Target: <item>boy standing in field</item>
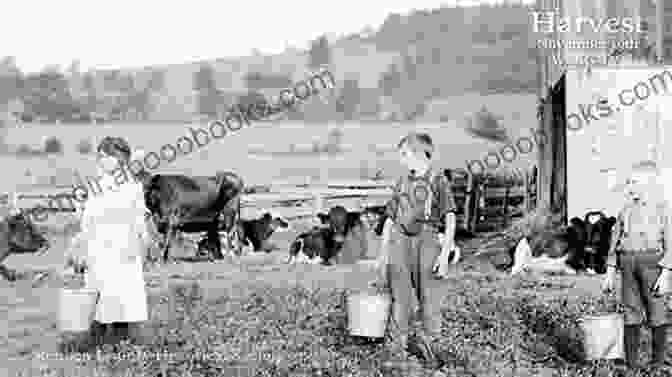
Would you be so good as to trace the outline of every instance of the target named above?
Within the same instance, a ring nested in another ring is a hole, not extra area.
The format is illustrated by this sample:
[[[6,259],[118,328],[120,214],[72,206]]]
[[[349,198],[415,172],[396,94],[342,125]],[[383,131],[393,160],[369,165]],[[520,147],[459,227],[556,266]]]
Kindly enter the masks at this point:
[[[651,364],[655,367],[667,366],[666,357],[667,329],[670,322],[664,294],[671,291],[672,265],[672,212],[657,183],[658,169],[653,161],[645,161],[634,166],[628,185],[629,198],[624,206],[619,212],[612,236],[607,262],[607,273],[603,282],[603,290],[608,293],[615,290],[616,272],[620,270],[622,274],[621,300],[625,308],[625,323],[624,336],[626,365],[630,368],[637,368],[640,340],[640,327],[646,321],[652,332],[652,351]]]
[[[397,147],[402,164],[408,169],[408,173],[399,178],[394,187],[392,200],[388,204],[387,209],[389,218],[385,224],[383,232],[383,247],[387,247],[386,275],[385,282],[391,289],[392,299],[392,319],[390,328],[404,356],[407,350],[410,332],[410,319],[414,296],[418,303],[425,332],[415,344],[419,347],[425,361],[434,366],[438,363],[430,346],[433,340],[440,336],[441,324],[439,280],[434,278],[435,266],[443,247],[452,250],[454,246],[455,218],[456,207],[451,185],[446,176],[430,168],[434,147],[430,136],[424,133],[412,133],[401,139]],[[439,232],[441,228],[445,229],[443,244],[439,241]]]

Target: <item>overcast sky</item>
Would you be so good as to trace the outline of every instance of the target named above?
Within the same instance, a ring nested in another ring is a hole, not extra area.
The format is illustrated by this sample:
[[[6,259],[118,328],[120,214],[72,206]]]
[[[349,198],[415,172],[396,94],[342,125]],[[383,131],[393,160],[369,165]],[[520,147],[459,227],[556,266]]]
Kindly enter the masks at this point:
[[[367,26],[378,28],[390,12],[406,14],[414,9],[428,9],[454,5],[455,0],[343,0],[333,1],[261,0],[179,1],[137,0],[10,0],[3,2],[0,20],[0,56],[14,56],[23,72],[39,71],[49,64],[57,64],[66,67],[75,59],[79,59],[83,70],[93,68],[139,67],[149,65],[179,63],[204,59],[249,55],[254,47],[264,53],[280,52],[288,45],[300,48],[306,48],[309,41],[324,33],[340,35],[359,31]],[[480,2],[464,0],[460,4],[474,4]],[[480,0],[491,4],[496,0]]]

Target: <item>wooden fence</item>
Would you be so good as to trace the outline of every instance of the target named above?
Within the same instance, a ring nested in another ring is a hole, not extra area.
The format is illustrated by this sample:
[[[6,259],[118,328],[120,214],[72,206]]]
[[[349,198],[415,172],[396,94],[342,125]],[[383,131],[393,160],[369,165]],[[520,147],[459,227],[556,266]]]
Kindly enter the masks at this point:
[[[319,212],[325,212],[334,205],[342,205],[349,210],[358,210],[385,205],[391,197],[393,181],[373,181],[356,180],[352,181],[331,181],[327,183],[295,182],[274,182],[269,185],[248,187],[241,201],[241,217],[246,218],[255,218],[266,212],[292,220],[312,218]],[[536,206],[536,177],[528,173],[516,181],[472,175],[453,175],[453,190],[458,208],[457,219],[458,227],[474,232],[498,229],[507,226],[513,218],[518,217]],[[39,205],[51,212],[74,212],[74,199],[68,189],[56,189],[17,193],[18,206],[27,212]],[[9,194],[0,195],[0,204],[8,204]]]

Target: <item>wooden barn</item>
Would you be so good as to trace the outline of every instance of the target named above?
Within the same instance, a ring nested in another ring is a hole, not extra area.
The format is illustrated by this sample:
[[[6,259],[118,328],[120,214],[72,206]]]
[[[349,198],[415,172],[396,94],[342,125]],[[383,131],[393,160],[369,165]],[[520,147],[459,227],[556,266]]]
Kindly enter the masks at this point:
[[[564,107],[565,103],[564,84],[564,68],[556,63],[554,56],[564,56],[565,50],[558,48],[538,48],[539,88],[539,105],[538,109],[539,129],[540,133],[546,136],[546,142],[542,139],[538,146],[538,166],[537,207],[542,208],[551,208],[561,212],[566,219],[566,199],[567,195],[566,182],[566,128],[564,122]],[[537,0],[537,9],[541,11],[556,12],[563,12],[563,0]],[[561,39],[560,33],[554,32],[537,37],[557,40]]]
[[[576,54],[611,54],[614,50],[605,47],[601,50],[563,49],[539,48],[539,131],[547,137],[547,143],[539,146],[538,206],[553,209],[562,213],[564,220],[576,216],[582,217],[589,210],[600,210],[612,216],[622,198],[624,177],[633,163],[649,159],[669,166],[669,156],[663,156],[662,151],[672,146],[671,141],[665,139],[662,125],[670,116],[663,111],[670,97],[663,95],[665,85],[672,88],[672,75],[658,79],[658,83],[649,85],[652,92],[660,92],[649,96],[645,102],[603,119],[586,121],[579,105],[595,104],[605,99],[614,105],[620,90],[631,88],[640,81],[648,82],[652,76],[663,72],[663,68],[653,66],[649,55],[630,54],[616,66],[597,68],[559,66],[557,56],[563,57],[569,62],[576,61]],[[664,5],[659,0],[655,5],[655,12],[645,8],[653,5],[640,0],[617,6],[605,0],[537,0],[537,10],[555,12],[556,17],[567,17],[571,20],[581,17],[607,18],[612,17],[633,17],[652,26],[651,30],[662,30]],[[555,31],[537,37],[556,40],[612,40],[616,38],[632,38],[640,36],[624,35],[617,36],[600,33],[559,33]],[[655,33],[657,55],[661,56],[663,42],[661,33]],[[577,113],[584,123],[581,127],[571,124],[568,130],[568,120],[579,122],[571,113]],[[648,14],[656,14],[652,19]]]

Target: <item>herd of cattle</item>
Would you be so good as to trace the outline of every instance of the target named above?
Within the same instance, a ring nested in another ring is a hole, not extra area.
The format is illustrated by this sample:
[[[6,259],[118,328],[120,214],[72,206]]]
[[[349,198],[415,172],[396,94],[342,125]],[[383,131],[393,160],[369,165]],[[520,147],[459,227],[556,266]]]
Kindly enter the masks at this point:
[[[242,179],[235,174],[222,172],[213,177],[189,177],[181,175],[153,175],[145,182],[145,203],[148,210],[147,217],[150,230],[154,235],[160,235],[161,257],[164,263],[171,261],[170,250],[178,233],[205,233],[205,238],[198,242],[199,253],[206,254],[213,260],[224,258],[220,235],[224,233],[227,243],[224,249],[236,255],[241,255],[243,246],[250,246],[256,251],[271,251],[267,241],[276,230],[288,228],[289,224],[281,218],[266,213],[259,218],[249,220],[240,218],[241,196],[244,190]],[[335,206],[326,213],[316,214],[322,224],[299,235],[290,247],[288,261],[292,262],[307,261],[324,264],[339,263],[338,257],[344,249],[349,254],[356,254],[360,257],[364,256],[368,250],[366,233],[369,227],[365,225],[372,218],[379,218],[384,211],[384,207],[369,208],[363,212],[348,212],[343,206]],[[149,256],[149,259],[156,260],[156,256]]]
[[[240,217],[241,197],[244,191],[243,180],[234,173],[221,172],[211,177],[194,177],[164,174],[148,175],[143,178],[149,232],[159,243],[160,257],[148,252],[147,259],[156,262],[160,259],[165,263],[172,260],[170,250],[179,233],[204,233],[205,237],[197,243],[199,253],[208,255],[211,260],[224,258],[220,234],[226,235],[226,250],[235,255],[242,255],[243,246],[248,246],[257,251],[270,251],[269,239],[276,230],[289,228],[289,224],[284,220],[266,213],[258,219],[247,220]],[[348,212],[343,206],[335,206],[327,213],[317,214],[321,224],[298,235],[289,248],[287,262],[306,262],[326,264],[354,263],[368,253],[367,232],[372,231],[380,235],[387,216],[385,206],[368,208],[361,212]],[[533,246],[536,256],[543,255],[561,260],[573,269],[604,273],[611,229],[616,221],[613,217],[607,218],[602,212],[591,212],[583,219],[573,218],[565,232],[556,235],[549,240],[528,240]],[[33,253],[48,249],[49,241],[28,217],[20,212],[0,221],[0,275],[11,280],[12,276],[2,263],[10,254]],[[512,248],[510,268],[515,264],[515,248]]]

